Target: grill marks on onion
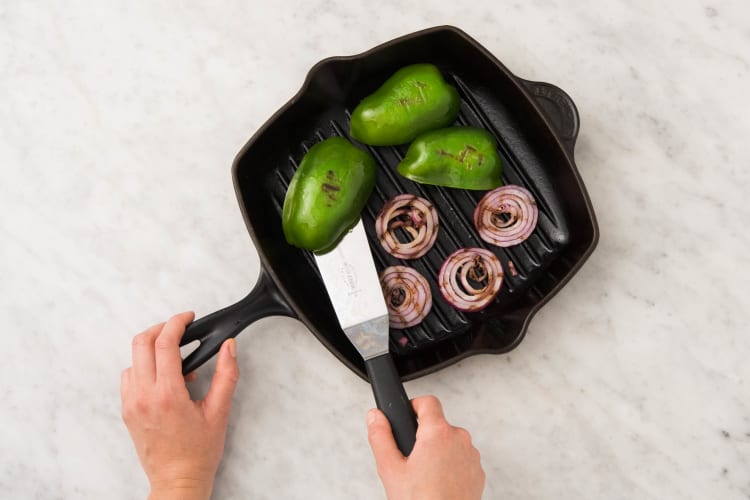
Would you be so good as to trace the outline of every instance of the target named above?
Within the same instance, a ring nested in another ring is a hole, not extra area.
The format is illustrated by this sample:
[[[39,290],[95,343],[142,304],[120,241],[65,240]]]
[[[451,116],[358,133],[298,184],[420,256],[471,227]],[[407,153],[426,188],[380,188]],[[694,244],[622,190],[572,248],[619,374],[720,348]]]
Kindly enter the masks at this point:
[[[432,305],[432,294],[426,278],[414,269],[404,266],[392,266],[385,269],[380,276],[380,281],[389,314],[389,327],[397,329],[401,329],[413,326],[420,323],[430,312]]]
[[[534,199],[530,192],[521,186],[513,185],[506,185],[495,189],[487,193],[479,202],[474,213],[474,223],[478,233],[484,241],[502,247],[508,247],[522,243],[531,235],[537,223],[538,217],[538,208]]]
[[[381,244],[386,251],[395,257],[405,259],[415,259],[425,255],[434,244],[437,237],[439,224],[437,212],[432,204],[426,199],[410,194],[400,194],[387,201],[381,209],[376,218],[375,227],[378,238]]]
[[[494,299],[501,288],[504,276],[500,260],[490,251],[480,248],[462,248],[450,254],[441,267],[438,276],[438,287],[444,299],[455,308],[463,312],[477,312],[487,307]],[[437,212],[429,200],[410,194],[401,194],[387,201],[377,215],[375,227],[379,241],[386,251],[397,258],[415,259],[424,255],[435,243],[439,226]],[[479,202],[474,212],[474,224],[480,237],[486,242],[502,247],[509,247],[522,243],[534,232],[538,218],[538,208],[532,194],[520,185],[506,185],[488,192]],[[390,266],[383,271],[380,278],[389,313],[390,328],[403,329],[419,324],[431,310],[432,299],[429,285],[425,277],[413,269],[405,266]],[[509,261],[508,266],[511,276],[518,276],[514,263]]]
[[[481,248],[462,248],[451,254],[441,267],[438,278],[438,286],[445,300],[458,310],[465,312],[475,312],[483,309],[490,304],[500,289],[503,279],[503,271],[499,259],[489,251]]]

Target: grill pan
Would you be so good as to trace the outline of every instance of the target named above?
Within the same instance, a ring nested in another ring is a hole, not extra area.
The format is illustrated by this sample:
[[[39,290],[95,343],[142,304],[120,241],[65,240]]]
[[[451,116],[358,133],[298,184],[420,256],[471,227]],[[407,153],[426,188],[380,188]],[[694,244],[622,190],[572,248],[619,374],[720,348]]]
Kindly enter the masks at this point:
[[[341,330],[311,254],[287,244],[282,232],[281,213],[287,186],[302,157],[313,144],[332,136],[348,136],[350,111],[403,65],[428,62],[436,65],[461,96],[461,108],[456,124],[483,127],[496,137],[503,162],[503,183],[522,185],[533,194],[539,209],[539,221],[532,235],[522,244],[504,249],[483,242],[472,223],[474,207],[486,191],[469,191],[417,184],[402,177],[394,169],[409,147],[365,147],[378,163],[376,187],[362,215],[378,271],[390,265],[409,265],[424,275],[430,283],[434,308],[421,324],[404,330],[391,329],[391,351],[402,379],[414,379],[476,353],[504,353],[514,348],[522,339],[532,316],[575,274],[595,248],[599,236],[594,211],[574,162],[574,148],[579,126],[577,109],[568,95],[552,84],[524,80],[514,75],[477,42],[455,26],[441,26],[402,36],[356,56],[325,58],[311,69],[300,91],[258,130],[234,159],[232,173],[235,190],[246,225],[261,259],[260,275],[254,289],[240,302],[191,323],[184,334],[182,345],[198,340],[201,344],[183,361],[183,371],[188,374],[213,356],[225,339],[235,336],[251,323],[269,315],[284,315],[299,319],[334,355],[361,377],[366,377],[362,359]],[[444,301],[437,287],[437,274],[446,257],[461,247],[480,247],[492,251],[501,261],[505,275],[501,291],[488,308],[476,313],[460,313]],[[409,261],[398,260],[381,248],[374,231],[374,217],[386,200],[400,193],[412,193],[429,199],[438,211],[440,227],[435,245],[424,257]]]

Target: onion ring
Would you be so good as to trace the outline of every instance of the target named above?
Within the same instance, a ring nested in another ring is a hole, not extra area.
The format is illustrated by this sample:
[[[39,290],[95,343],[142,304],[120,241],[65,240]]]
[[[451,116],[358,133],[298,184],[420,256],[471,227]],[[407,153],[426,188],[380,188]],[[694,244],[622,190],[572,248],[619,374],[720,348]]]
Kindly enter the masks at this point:
[[[384,269],[380,276],[380,281],[389,314],[389,324],[391,328],[401,329],[413,326],[421,322],[431,310],[432,304],[432,294],[426,278],[414,269],[404,266],[392,266]]]
[[[386,202],[376,217],[375,228],[379,240],[384,249],[393,256],[404,259],[415,259],[424,255],[433,245],[437,237],[438,223],[437,213],[433,205],[426,199],[410,194],[399,194]],[[397,237],[399,232],[408,241],[403,242]]]
[[[442,295],[454,308],[464,312],[475,312],[487,307],[497,294],[502,284],[503,278],[503,270],[499,259],[489,251],[481,248],[462,248],[450,255],[441,267],[438,278],[438,285]]]
[[[487,193],[479,202],[474,213],[474,223],[480,237],[487,242],[502,247],[507,247],[519,244],[527,239],[532,233],[537,223],[538,217],[538,208],[534,199],[530,192],[521,186],[513,185],[506,185],[495,189]]]

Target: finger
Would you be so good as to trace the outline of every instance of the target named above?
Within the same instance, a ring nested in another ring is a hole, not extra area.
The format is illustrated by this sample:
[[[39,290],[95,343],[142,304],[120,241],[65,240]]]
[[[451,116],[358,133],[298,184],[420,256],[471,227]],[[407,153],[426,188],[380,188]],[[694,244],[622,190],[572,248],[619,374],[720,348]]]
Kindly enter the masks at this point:
[[[129,401],[131,398],[130,394],[132,382],[132,368],[128,368],[122,371],[120,389],[121,399],[121,419],[127,423],[129,418]]]
[[[423,396],[412,399],[412,404],[419,422],[419,427],[428,426],[434,424],[441,424],[446,421],[440,401],[434,396]]]
[[[124,405],[124,403],[129,394],[130,390],[130,379],[132,372],[132,368],[126,368],[121,374],[121,382],[120,387],[121,401]]]
[[[225,341],[220,348],[216,369],[207,395],[204,401],[206,412],[209,419],[218,419],[225,422],[228,418],[231,407],[232,396],[239,378],[239,369],[236,356],[236,342],[233,338]]]
[[[174,316],[166,323],[155,341],[156,375],[158,381],[169,383],[183,383],[182,368],[182,359],[179,347],[180,340],[188,324],[193,321],[195,315],[191,310]]]
[[[133,338],[132,347],[133,377],[136,384],[141,382],[148,383],[152,383],[155,379],[156,372],[154,354],[154,342],[165,323],[161,323],[151,327]]]
[[[391,426],[385,415],[379,409],[371,409],[367,415],[368,441],[371,447],[378,471],[381,476],[387,476],[404,462],[405,458],[398,448],[392,433]]]
[[[470,447],[468,448],[473,449],[472,438],[470,432],[466,429],[462,427],[453,427],[453,431],[456,436],[458,436],[459,442],[463,442],[465,446]]]

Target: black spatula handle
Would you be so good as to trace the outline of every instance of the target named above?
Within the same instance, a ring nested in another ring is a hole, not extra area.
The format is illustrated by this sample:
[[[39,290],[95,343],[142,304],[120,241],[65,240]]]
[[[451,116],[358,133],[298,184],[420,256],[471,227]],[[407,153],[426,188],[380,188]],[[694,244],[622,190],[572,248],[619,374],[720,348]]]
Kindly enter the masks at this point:
[[[415,414],[397,371],[392,356],[388,353],[365,361],[367,371],[378,408],[384,413],[389,420],[396,443],[403,455],[408,456],[411,452],[414,446],[416,438],[417,422]]]

